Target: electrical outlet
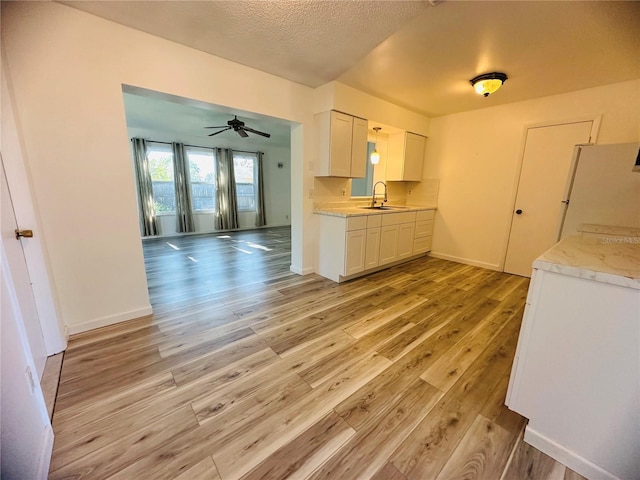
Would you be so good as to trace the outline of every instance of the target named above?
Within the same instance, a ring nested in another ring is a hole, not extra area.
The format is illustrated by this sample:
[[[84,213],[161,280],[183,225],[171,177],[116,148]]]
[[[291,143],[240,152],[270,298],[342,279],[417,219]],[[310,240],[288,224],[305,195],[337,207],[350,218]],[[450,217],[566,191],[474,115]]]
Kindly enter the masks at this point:
[[[412,195],[412,189],[408,189],[408,194],[409,196]]]
[[[346,197],[346,189],[343,188],[341,192],[343,197]]]
[[[288,220],[289,219],[289,215],[285,215],[285,219]]]

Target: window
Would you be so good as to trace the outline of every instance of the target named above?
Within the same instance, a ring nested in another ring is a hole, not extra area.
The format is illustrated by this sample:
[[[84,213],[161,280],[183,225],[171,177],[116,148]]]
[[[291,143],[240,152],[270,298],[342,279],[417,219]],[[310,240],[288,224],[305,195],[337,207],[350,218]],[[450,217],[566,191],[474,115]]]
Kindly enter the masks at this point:
[[[215,183],[216,171],[213,150],[204,148],[192,147],[186,147],[185,152],[189,165],[191,194],[192,200],[192,208],[194,213],[202,212],[213,211],[215,206]]]
[[[238,211],[256,211],[256,191],[255,187],[257,154],[238,153],[234,152],[234,165]]]
[[[369,160],[372,152],[376,149],[376,144],[368,141],[366,165],[366,174],[365,178],[358,178],[352,179],[351,190],[351,197],[357,197],[362,196],[371,197],[372,191],[374,167]]]
[[[170,146],[162,144],[149,142],[147,148],[147,156],[152,183],[153,194],[156,213],[160,214],[165,213],[175,213],[175,192],[173,162],[173,154]]]

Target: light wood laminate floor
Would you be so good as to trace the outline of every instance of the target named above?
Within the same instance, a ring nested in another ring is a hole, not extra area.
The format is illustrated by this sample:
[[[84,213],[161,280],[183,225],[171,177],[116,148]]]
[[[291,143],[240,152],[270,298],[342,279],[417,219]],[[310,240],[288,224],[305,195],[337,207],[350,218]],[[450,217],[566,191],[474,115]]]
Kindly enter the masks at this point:
[[[524,420],[503,405],[528,285],[528,279],[427,257],[339,285],[315,275],[300,277],[289,272],[290,250],[289,228],[282,228],[211,236],[195,236],[145,241],[144,247],[154,315],[71,337],[64,359],[54,418],[55,443],[49,478],[175,479],[289,479],[381,480],[579,478],[524,443],[517,448]]]

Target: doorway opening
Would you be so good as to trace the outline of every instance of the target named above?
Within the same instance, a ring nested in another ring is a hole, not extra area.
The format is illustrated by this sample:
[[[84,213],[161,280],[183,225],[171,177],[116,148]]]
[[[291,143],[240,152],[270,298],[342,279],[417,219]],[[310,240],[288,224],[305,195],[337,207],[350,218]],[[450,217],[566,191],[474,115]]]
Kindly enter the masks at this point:
[[[129,86],[123,86],[123,97],[129,138],[145,140],[132,142],[132,168],[137,174],[140,170],[139,144],[143,144],[143,161],[148,173],[147,184],[141,185],[139,174],[135,185],[141,219],[141,232],[150,298],[155,311],[159,304],[186,299],[195,299],[291,274],[291,122],[267,116]],[[211,129],[205,127],[225,125],[234,118],[246,122],[247,131]],[[152,204],[153,229],[146,229],[148,204]],[[222,221],[223,210],[233,212],[233,222]],[[184,208],[188,208],[189,226],[183,226]],[[269,136],[253,134],[257,131],[268,132]],[[222,188],[222,178],[229,188]]]

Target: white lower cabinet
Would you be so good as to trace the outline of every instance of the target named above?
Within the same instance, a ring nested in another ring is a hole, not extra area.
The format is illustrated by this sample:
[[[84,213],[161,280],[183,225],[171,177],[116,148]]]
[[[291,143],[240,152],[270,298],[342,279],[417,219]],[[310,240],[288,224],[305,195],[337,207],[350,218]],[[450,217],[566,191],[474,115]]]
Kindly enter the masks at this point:
[[[387,226],[381,227],[380,234],[379,261],[379,265],[382,265],[393,262],[397,259],[398,243],[398,235],[399,225],[389,225]]]
[[[398,237],[397,260],[405,259],[411,257],[414,253],[413,249],[414,245],[414,239],[416,226],[415,222],[411,223],[403,223],[399,225]]]
[[[435,212],[434,210],[429,210],[427,211],[420,211],[416,212],[416,221],[413,248],[413,254],[415,255],[431,251],[433,227]]]
[[[349,276],[363,271],[365,267],[365,248],[367,237],[367,230],[356,230],[354,231],[346,232],[346,238],[344,270],[344,275]]]
[[[433,211],[412,211],[342,217],[318,214],[318,241],[316,259],[316,272],[325,277],[338,282],[387,264],[398,262],[429,251],[433,222]],[[424,213],[431,219],[428,230],[417,226],[416,219],[425,217]]]

